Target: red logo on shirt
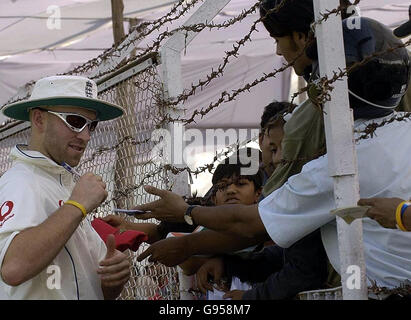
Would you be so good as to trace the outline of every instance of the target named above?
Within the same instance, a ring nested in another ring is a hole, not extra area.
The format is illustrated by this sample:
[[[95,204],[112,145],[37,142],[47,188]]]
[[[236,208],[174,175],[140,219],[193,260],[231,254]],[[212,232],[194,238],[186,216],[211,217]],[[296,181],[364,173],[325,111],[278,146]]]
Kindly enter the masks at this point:
[[[14,216],[14,214],[10,215],[11,212],[13,208],[14,204],[12,201],[5,201],[0,208],[0,227],[9,219]]]

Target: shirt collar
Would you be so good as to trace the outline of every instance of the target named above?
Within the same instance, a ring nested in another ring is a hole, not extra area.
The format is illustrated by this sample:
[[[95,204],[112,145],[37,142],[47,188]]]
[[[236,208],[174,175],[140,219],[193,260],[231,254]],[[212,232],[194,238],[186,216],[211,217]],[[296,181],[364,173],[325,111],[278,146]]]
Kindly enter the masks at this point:
[[[27,145],[21,144],[17,144],[12,150],[9,157],[13,161],[18,161],[31,164],[40,167],[49,172],[55,174],[61,174],[65,175],[70,173],[60,165],[59,165],[41,153],[37,151],[33,150],[29,150]]]
[[[400,115],[403,113],[395,111],[390,114],[385,116],[371,119],[358,119],[354,120],[354,127],[358,133],[359,130],[364,130],[368,125],[373,124],[379,124],[383,122],[383,121],[387,121],[393,119],[394,119],[398,116],[402,116]]]

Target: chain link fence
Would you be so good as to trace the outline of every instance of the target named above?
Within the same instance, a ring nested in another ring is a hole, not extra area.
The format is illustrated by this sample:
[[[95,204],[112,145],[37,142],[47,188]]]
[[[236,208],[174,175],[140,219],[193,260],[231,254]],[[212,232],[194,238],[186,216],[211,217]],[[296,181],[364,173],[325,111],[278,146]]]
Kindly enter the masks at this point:
[[[148,184],[163,189],[168,187],[168,180],[166,172],[161,164],[155,162],[150,156],[155,145],[151,138],[151,134],[157,127],[157,120],[163,111],[157,101],[163,94],[162,85],[158,75],[155,55],[150,55],[117,75],[99,83],[99,98],[125,107],[125,113],[122,117],[109,121],[99,123],[92,137],[80,163],[76,169],[82,174],[92,172],[101,176],[107,185],[108,196],[105,202],[92,214],[88,216],[89,221],[97,217],[102,217],[113,213],[113,208],[130,208],[137,204],[153,201],[153,196],[146,193],[143,189],[143,185]],[[148,245],[144,242],[136,253],[128,250],[132,264],[130,281],[126,285],[121,295],[121,299],[148,300],[172,300],[179,299],[178,275],[176,268],[170,268],[157,263],[150,263],[145,260],[137,263],[136,257],[146,249]],[[16,121],[8,124],[1,129],[2,137],[0,141],[0,176],[13,165],[8,158],[11,149],[17,144],[27,144],[30,134],[30,128],[26,125],[23,130],[16,132],[11,131],[20,122]],[[141,221],[125,216],[129,220],[134,219],[134,222],[159,223],[155,221]]]

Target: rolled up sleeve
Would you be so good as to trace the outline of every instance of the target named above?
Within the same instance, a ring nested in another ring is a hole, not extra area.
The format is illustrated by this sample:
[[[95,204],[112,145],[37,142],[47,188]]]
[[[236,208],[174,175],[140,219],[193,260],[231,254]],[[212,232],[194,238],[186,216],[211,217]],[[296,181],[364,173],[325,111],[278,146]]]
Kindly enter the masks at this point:
[[[273,192],[260,202],[258,208],[261,219],[270,237],[275,243],[284,248],[288,248],[296,242],[320,227],[326,224],[336,218],[329,212],[335,208],[333,188],[333,180],[329,176],[328,172],[327,157],[324,156],[316,160],[311,161],[303,167],[302,172],[289,178],[287,182],[280,188]]]

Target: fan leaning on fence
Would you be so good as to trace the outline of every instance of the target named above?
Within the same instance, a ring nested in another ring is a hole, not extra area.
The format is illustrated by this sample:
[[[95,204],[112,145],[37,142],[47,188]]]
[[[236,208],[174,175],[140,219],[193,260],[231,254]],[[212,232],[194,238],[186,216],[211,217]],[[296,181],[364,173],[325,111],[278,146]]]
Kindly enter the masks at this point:
[[[1,206],[0,229],[0,262],[1,268],[0,291],[0,299],[114,299],[119,295],[130,274],[127,256],[115,248],[115,241],[112,236],[104,243],[85,217],[105,200],[107,196],[106,186],[101,177],[89,172],[80,177],[76,184],[73,180],[73,175],[62,166],[63,162],[73,168],[77,165],[85,150],[98,121],[110,120],[122,115],[123,111],[121,107],[97,99],[97,87],[94,82],[86,78],[74,76],[55,76],[42,79],[36,82],[30,99],[3,106],[2,112],[8,117],[31,122],[31,137],[28,145],[17,145],[10,154],[14,165],[0,179],[0,202]],[[50,276],[54,276],[53,281],[47,281]]]
[[[409,201],[398,198],[381,198],[361,199],[358,203],[359,205],[370,206],[370,208],[367,212],[368,216],[374,219],[386,228],[399,228],[404,231],[411,231],[411,196]],[[399,38],[404,38],[411,35],[411,4],[409,7],[409,20],[395,29],[393,33]],[[407,101],[411,93],[409,89],[407,92]],[[408,104],[408,111],[410,111],[411,106]],[[410,57],[411,57],[411,53],[409,52]]]
[[[305,164],[301,172],[290,177],[283,186],[276,189],[257,205],[248,206],[236,205],[220,207],[189,207],[180,196],[168,191],[146,186],[146,191],[161,198],[157,201],[136,207],[137,209],[150,211],[138,218],[154,218],[171,221],[183,221],[189,212],[195,223],[217,231],[249,237],[261,237],[267,233],[274,242],[286,249],[317,228],[321,228],[323,242],[332,265],[340,274],[349,270],[340,270],[337,234],[335,215],[330,213],[335,207],[333,191],[333,181],[328,172],[328,159],[326,155]],[[361,132],[369,124],[373,124],[377,128],[369,139],[360,139],[356,146],[358,158],[360,193],[361,197],[408,197],[411,192],[411,168],[409,164],[409,154],[411,154],[411,122],[392,120],[399,115],[394,112],[407,88],[410,74],[410,62],[406,49],[402,48],[374,58],[368,63],[359,67],[349,75],[350,105],[354,112],[355,130]],[[364,218],[363,223],[364,250],[368,283],[382,287],[395,288],[407,282],[411,277],[411,234],[397,229],[385,229],[372,219]],[[307,48],[309,39],[301,32],[297,31],[286,34],[279,34],[282,24],[292,23],[296,18],[295,13],[312,18],[307,22],[314,22],[314,17],[311,0],[300,0],[296,2],[287,2],[276,11],[270,13],[264,24],[277,41],[277,53],[281,53],[287,61],[291,57],[284,54],[286,49],[298,58],[293,67],[302,74],[303,69],[310,69],[314,74],[317,64],[317,56],[313,46]],[[347,65],[351,65],[373,54],[401,44],[387,27],[371,19],[360,18],[362,27],[358,30],[347,28],[347,20],[343,23]],[[264,0],[260,8],[263,15],[281,1],[271,0]],[[292,114],[290,121],[309,107],[303,103],[297,111]],[[288,138],[292,142],[292,128],[288,128],[283,141],[283,154],[285,148],[284,141]],[[151,254],[149,249],[138,258],[141,259]],[[295,46],[284,46],[293,42]]]

